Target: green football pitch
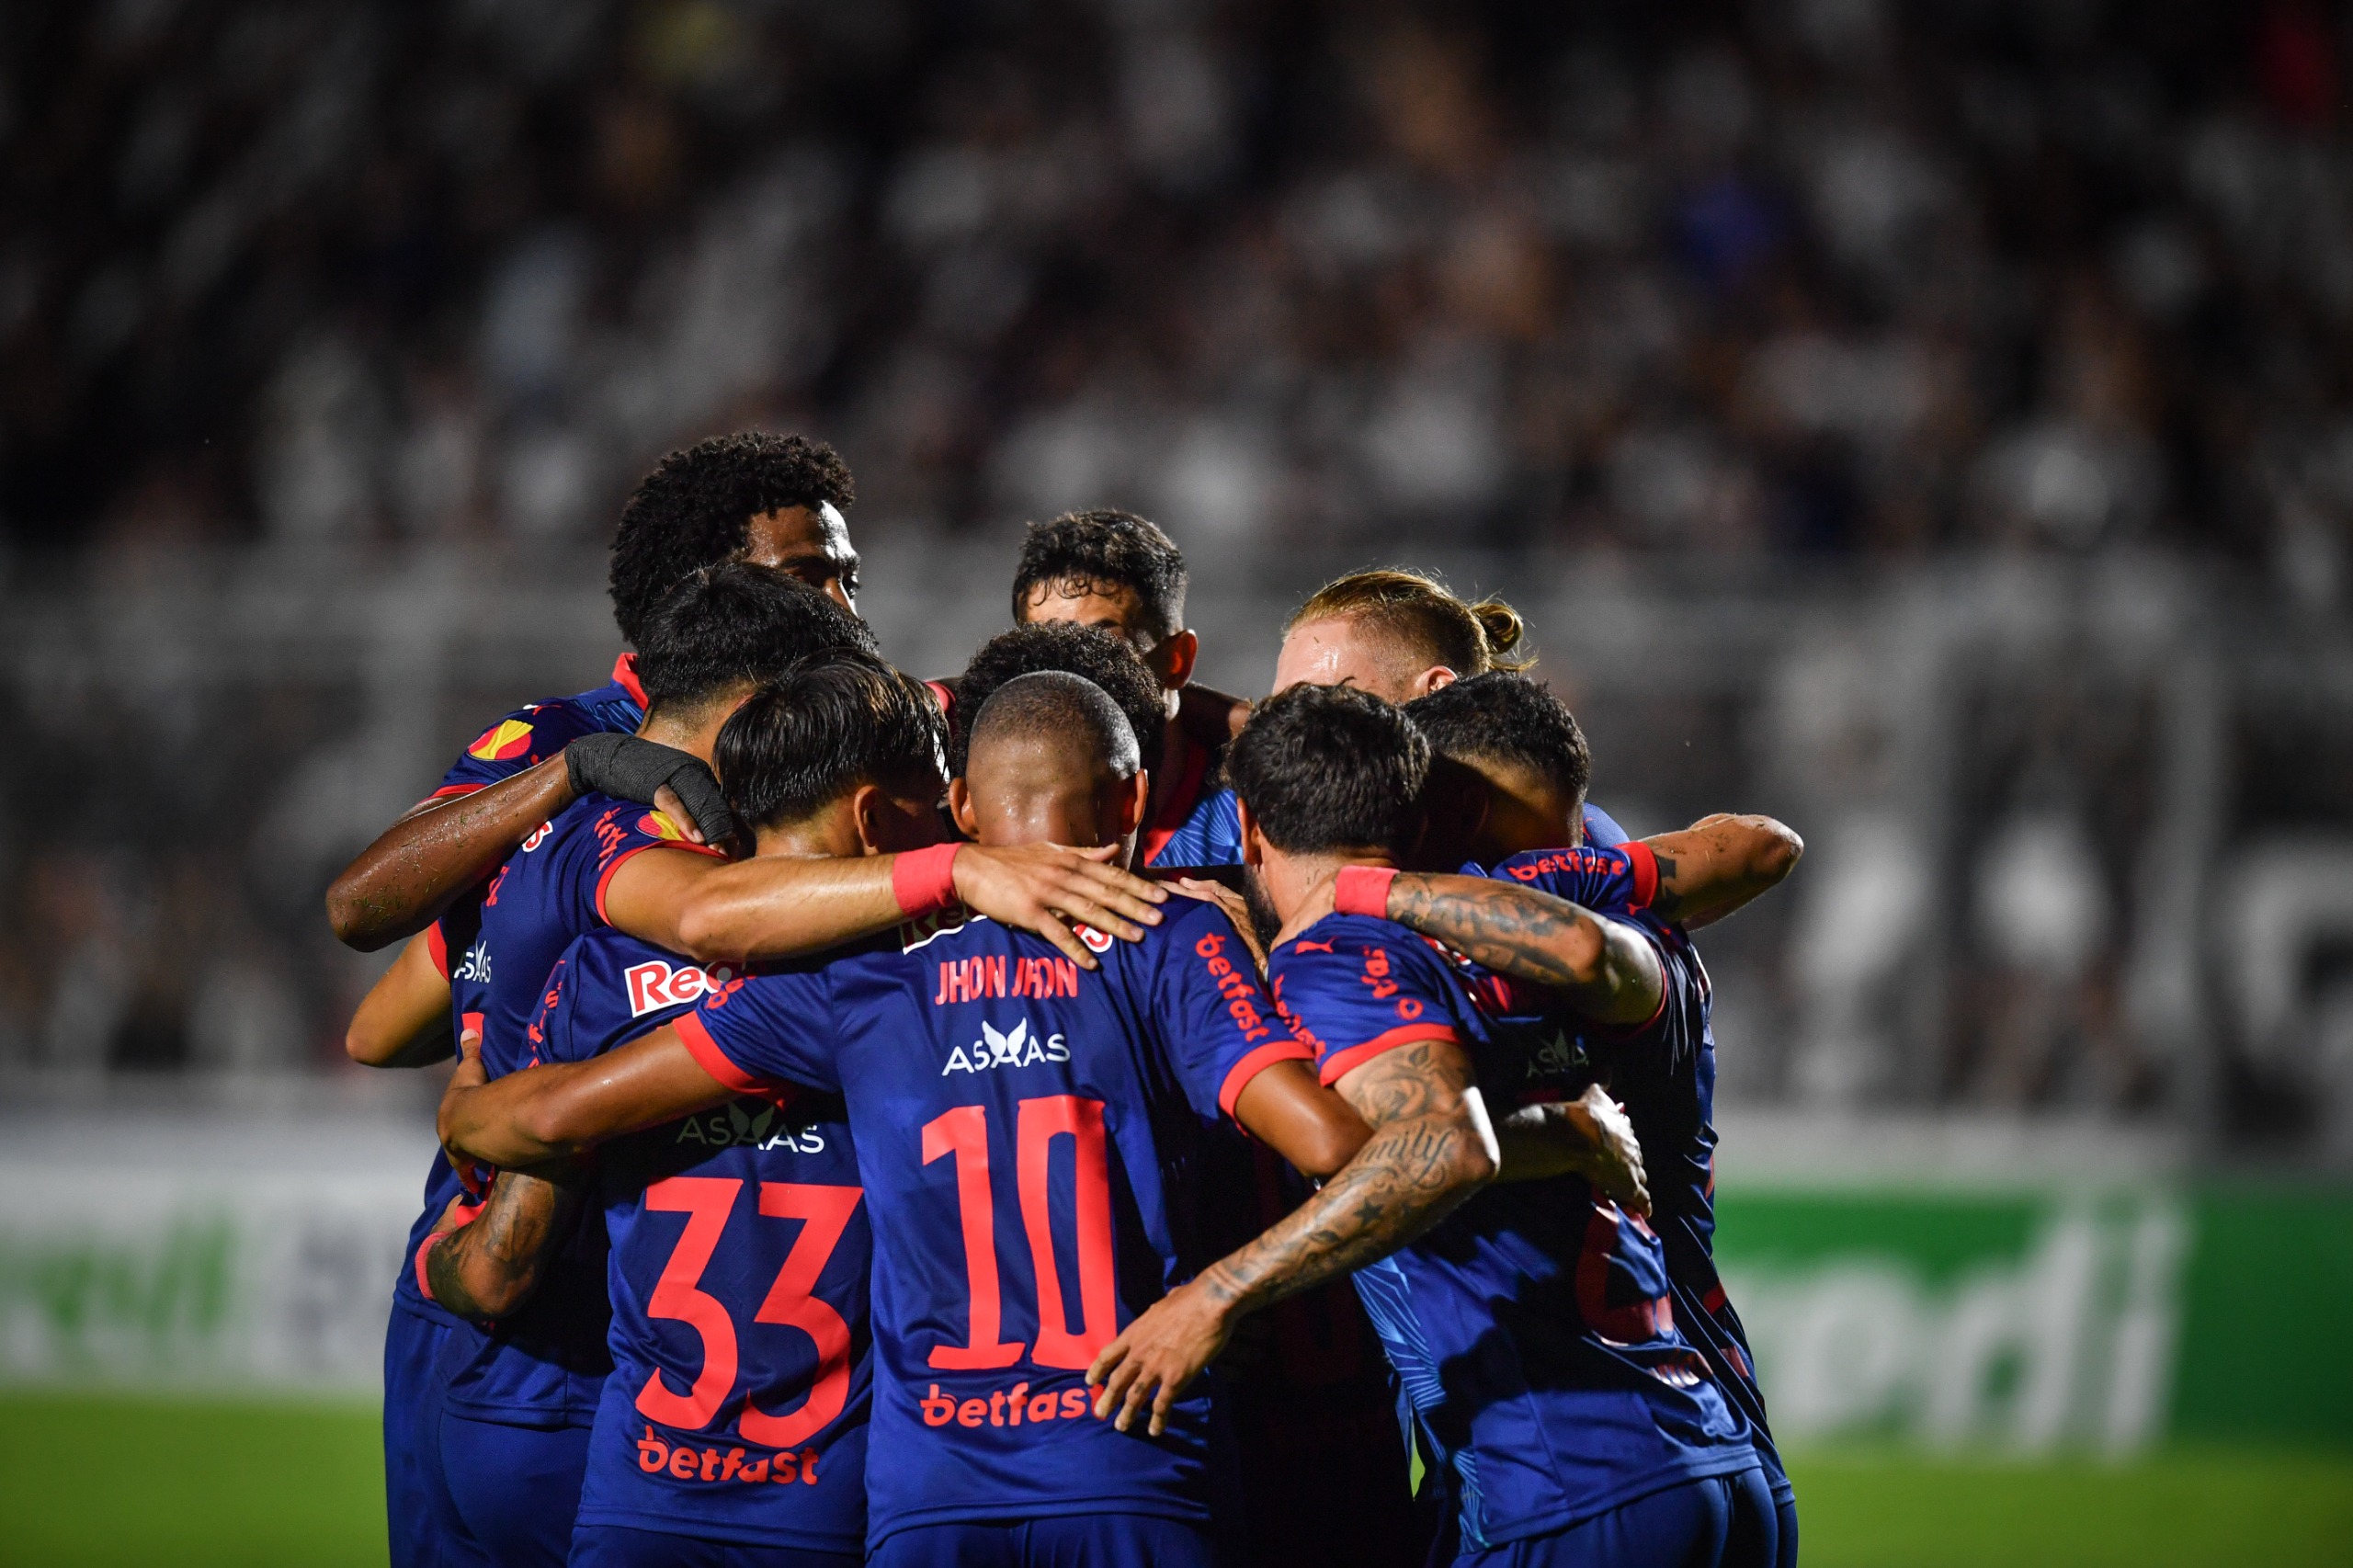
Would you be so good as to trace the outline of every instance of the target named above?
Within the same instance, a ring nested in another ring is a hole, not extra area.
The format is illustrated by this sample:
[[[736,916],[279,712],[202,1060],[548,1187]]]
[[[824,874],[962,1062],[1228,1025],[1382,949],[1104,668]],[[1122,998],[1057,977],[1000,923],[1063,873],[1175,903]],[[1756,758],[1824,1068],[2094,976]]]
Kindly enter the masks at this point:
[[[379,1461],[372,1413],[343,1408],[13,1397],[0,1400],[0,1566],[136,1564],[322,1567],[383,1563]],[[2353,1454],[2177,1451],[2118,1468],[2080,1462],[2040,1467],[1991,1461],[1937,1464],[1865,1455],[1814,1455],[1796,1467],[1807,1568],[1885,1568],[2043,1564],[2159,1568],[2252,1564],[2276,1568],[2353,1562]]]

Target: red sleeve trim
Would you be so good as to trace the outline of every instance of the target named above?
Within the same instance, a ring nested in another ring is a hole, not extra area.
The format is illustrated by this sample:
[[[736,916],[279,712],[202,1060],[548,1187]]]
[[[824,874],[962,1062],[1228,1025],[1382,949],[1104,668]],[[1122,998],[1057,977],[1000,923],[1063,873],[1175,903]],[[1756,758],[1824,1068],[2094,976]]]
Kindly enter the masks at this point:
[[[892,858],[892,889],[902,914],[910,918],[919,918],[945,911],[958,903],[952,869],[961,844],[946,844],[898,854]]]
[[[649,708],[650,704],[637,673],[636,655],[633,652],[624,652],[618,657],[611,675],[612,681],[623,687],[642,710]]]
[[[1647,908],[1654,900],[1658,884],[1658,870],[1655,855],[1647,844],[1638,840],[1629,840],[1622,847],[1631,868],[1634,889],[1633,909]]]
[[[697,1014],[689,1013],[677,1017],[672,1025],[698,1064],[716,1081],[739,1094],[767,1094],[772,1092],[772,1085],[744,1071],[726,1055]]]
[[[423,933],[428,954],[438,972],[446,980],[449,977],[449,967],[445,936],[438,920],[429,923]]]
[[[1282,1060],[1313,1062],[1313,1051],[1302,1042],[1293,1040],[1281,1040],[1256,1048],[1237,1062],[1226,1076],[1219,1094],[1219,1108],[1228,1117],[1233,1117],[1240,1094],[1256,1075]]]
[[[607,913],[606,903],[609,882],[620,868],[638,854],[654,849],[685,850],[724,860],[725,855],[715,847],[688,842],[665,840],[642,844],[630,847],[613,859],[600,874],[594,894],[594,908],[599,922],[608,926],[612,924]]]
[[[1385,919],[1391,888],[1398,873],[1394,867],[1348,866],[1338,871],[1335,886],[1335,913]]]
[[[463,782],[445,785],[436,790],[426,799],[430,801],[443,800],[470,794],[486,787],[481,783]]]
[[[1357,1045],[1334,1053],[1324,1060],[1318,1077],[1326,1087],[1334,1085],[1347,1073],[1381,1053],[1420,1040],[1441,1040],[1452,1042],[1459,1039],[1451,1025],[1441,1020],[1400,1026]]]

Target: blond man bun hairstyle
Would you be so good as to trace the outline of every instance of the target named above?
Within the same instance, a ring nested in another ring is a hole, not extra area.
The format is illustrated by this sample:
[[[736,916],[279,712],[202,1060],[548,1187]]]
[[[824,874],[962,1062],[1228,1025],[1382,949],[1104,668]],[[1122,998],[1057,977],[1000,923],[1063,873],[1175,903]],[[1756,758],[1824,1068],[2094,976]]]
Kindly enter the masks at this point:
[[[1284,631],[1317,620],[1346,619],[1379,630],[1431,665],[1442,665],[1465,678],[1495,671],[1520,671],[1534,661],[1515,655],[1527,630],[1519,614],[1498,597],[1468,604],[1433,575],[1401,568],[1378,568],[1349,574],[1324,585],[1291,614]]]

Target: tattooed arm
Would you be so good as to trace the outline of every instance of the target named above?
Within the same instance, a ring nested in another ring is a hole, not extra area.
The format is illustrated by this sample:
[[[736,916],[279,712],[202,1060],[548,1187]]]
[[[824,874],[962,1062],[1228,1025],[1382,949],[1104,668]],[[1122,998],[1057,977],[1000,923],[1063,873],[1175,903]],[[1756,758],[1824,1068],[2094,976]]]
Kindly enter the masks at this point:
[[[423,1247],[424,1270],[432,1299],[457,1315],[480,1324],[494,1321],[518,1310],[537,1289],[547,1260],[581,1199],[584,1178],[577,1167],[559,1163],[529,1171],[502,1171],[482,1210],[470,1220],[460,1221],[460,1206],[455,1202]]]
[[[1191,1379],[1219,1352],[1241,1319],[1281,1299],[1373,1263],[1427,1232],[1497,1174],[1499,1152],[1466,1054],[1451,1040],[1427,1040],[1384,1051],[1342,1076],[1338,1090],[1374,1131],[1369,1142],[1314,1197],[1256,1239],[1154,1304],[1098,1355],[1088,1373],[1088,1383],[1102,1385],[1094,1408],[1099,1417],[1119,1407],[1116,1424],[1123,1432],[1149,1403],[1151,1434],[1160,1436],[1168,1412]]]
[[[1386,917],[1441,942],[1495,971],[1552,988],[1578,1013],[1607,1024],[1641,1024],[1657,1013],[1664,980],[1655,949],[1633,928],[1618,921],[1602,919],[1579,905],[1518,884],[1474,876],[1401,872],[1389,886]]]
[[[1651,906],[1660,917],[1695,929],[1728,915],[1788,878],[1804,851],[1797,833],[1770,817],[1718,814],[1704,818],[1680,833],[1657,835],[1644,841],[1653,851],[1658,869],[1658,887]]]

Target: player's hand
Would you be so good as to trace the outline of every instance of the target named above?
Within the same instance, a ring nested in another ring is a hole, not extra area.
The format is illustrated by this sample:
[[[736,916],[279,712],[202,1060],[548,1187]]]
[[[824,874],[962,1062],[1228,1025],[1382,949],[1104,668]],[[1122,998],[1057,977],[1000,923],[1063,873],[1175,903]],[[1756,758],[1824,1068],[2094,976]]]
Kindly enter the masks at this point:
[[[596,792],[654,806],[676,824],[690,841],[732,847],[741,835],[740,827],[710,767],[691,754],[631,735],[601,733],[576,738],[564,748],[568,778],[576,796]]]
[[[1217,881],[1178,877],[1173,885],[1184,895],[1217,905],[1226,913],[1243,941],[1251,953],[1260,977],[1264,978],[1267,964],[1267,953],[1258,937],[1247,901],[1242,893]]]
[[[1148,1309],[1096,1358],[1087,1373],[1087,1384],[1100,1388],[1093,1408],[1097,1419],[1112,1414],[1116,1429],[1126,1433],[1142,1411],[1150,1408],[1148,1433],[1154,1437],[1164,1434],[1168,1412],[1193,1379],[1220,1353],[1231,1336],[1232,1325],[1226,1310],[1197,1279],[1179,1287]]]
[[[468,1092],[482,1087],[489,1079],[481,1059],[482,1035],[478,1029],[468,1028],[459,1036],[459,1061],[447,1084],[437,1117],[437,1132],[452,1166],[463,1173],[472,1159],[453,1142],[453,1113]]]
[[[1086,970],[1097,968],[1097,959],[1065,922],[1081,923],[1121,940],[1140,941],[1143,926],[1157,925],[1162,917],[1156,906],[1168,896],[1162,887],[1110,863],[1117,846],[1080,849],[1048,844],[995,847],[967,844],[957,853],[953,867],[956,894],[970,908],[1003,924],[1039,933]]]
[[[1598,1084],[1590,1085],[1577,1101],[1564,1103],[1558,1108],[1593,1144],[1589,1167],[1583,1172],[1590,1185],[1629,1214],[1647,1219],[1653,1208],[1640,1146],[1625,1111]]]

